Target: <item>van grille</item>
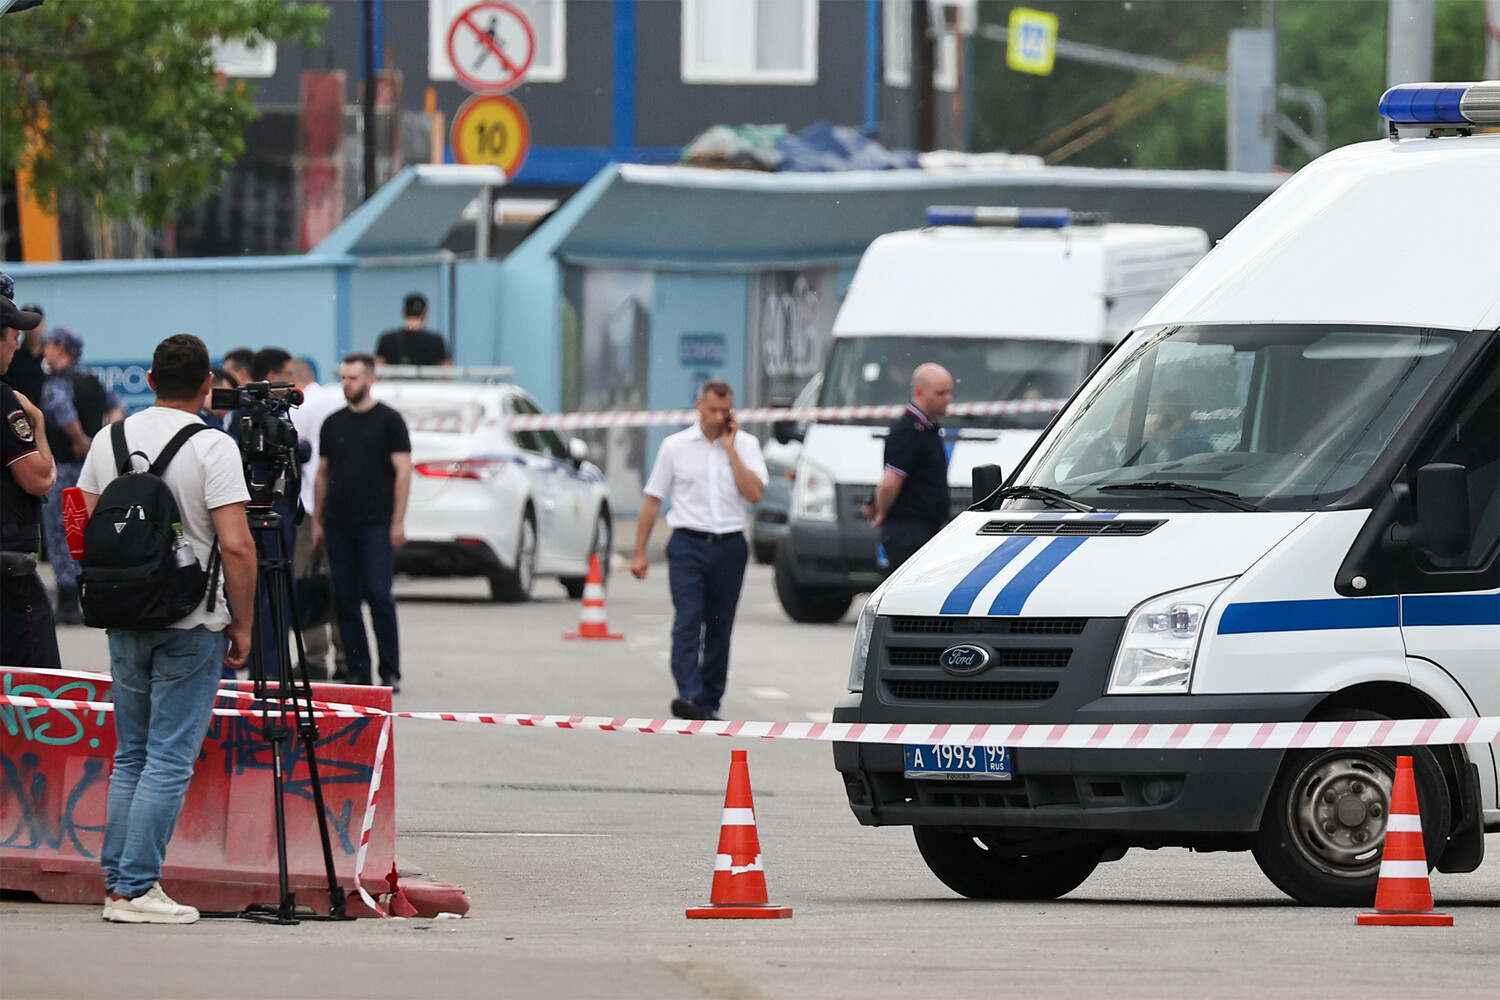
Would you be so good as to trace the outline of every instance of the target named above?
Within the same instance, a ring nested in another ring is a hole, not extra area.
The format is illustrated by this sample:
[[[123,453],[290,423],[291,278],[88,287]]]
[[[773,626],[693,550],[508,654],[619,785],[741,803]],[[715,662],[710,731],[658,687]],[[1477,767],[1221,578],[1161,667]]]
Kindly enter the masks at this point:
[[[896,617],[891,619],[890,628],[894,634],[1010,635],[1081,635],[1088,623],[1088,618],[1040,618],[968,617]]]
[[[977,534],[981,536],[1141,536],[1149,533],[1165,522],[1158,520],[991,520],[978,529]]]
[[[994,649],[988,668],[1026,668],[1059,669],[1066,667],[1071,655],[1071,649]],[[907,667],[939,667],[942,650],[935,648],[901,647],[889,647],[887,651],[888,661],[892,666]]]
[[[909,700],[977,701],[1042,701],[1052,698],[1059,685],[1054,682],[989,682],[973,683],[946,681],[891,680],[887,682],[887,689],[892,699]]]

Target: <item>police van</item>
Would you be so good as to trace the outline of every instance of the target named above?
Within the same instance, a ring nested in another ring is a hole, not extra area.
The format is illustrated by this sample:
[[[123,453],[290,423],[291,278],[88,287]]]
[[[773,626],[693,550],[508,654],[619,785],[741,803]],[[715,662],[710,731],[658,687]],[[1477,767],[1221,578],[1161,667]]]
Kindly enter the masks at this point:
[[[858,618],[849,687],[833,718],[838,722],[1124,724],[1462,718],[1500,715],[1500,333],[1500,134],[1476,134],[1475,125],[1500,126],[1500,84],[1396,86],[1380,101],[1391,137],[1335,150],[1302,169],[1250,215],[1150,311],[1088,380],[1001,488],[997,470],[975,470],[976,502],[871,595]],[[1479,866],[1485,832],[1500,832],[1493,744],[1226,750],[986,748],[974,753],[934,752],[930,746],[840,744],[833,753],[855,815],[866,825],[910,825],[928,867],[955,892],[975,898],[1054,898],[1130,849],[1250,850],[1268,879],[1294,898],[1313,905],[1367,905],[1373,900],[1398,754],[1412,756],[1428,864],[1449,873]]]
[[[833,341],[819,400],[821,407],[899,405],[911,400],[911,373],[923,362],[940,363],[954,375],[958,402],[1066,398],[1160,296],[1207,252],[1207,235],[1195,228],[1108,223],[1099,215],[1055,209],[933,207],[925,229],[882,235],[867,247],[833,324]],[[873,590],[885,573],[878,557],[879,531],[866,523],[860,510],[880,480],[888,419],[819,421],[807,426],[791,491],[787,526],[774,558],[778,599],[791,619],[806,622],[836,621],[846,613],[855,595]],[[1034,442],[1051,414],[1034,412],[980,417],[949,417],[943,421],[954,510],[968,507],[970,469],[983,463],[1015,464]]]

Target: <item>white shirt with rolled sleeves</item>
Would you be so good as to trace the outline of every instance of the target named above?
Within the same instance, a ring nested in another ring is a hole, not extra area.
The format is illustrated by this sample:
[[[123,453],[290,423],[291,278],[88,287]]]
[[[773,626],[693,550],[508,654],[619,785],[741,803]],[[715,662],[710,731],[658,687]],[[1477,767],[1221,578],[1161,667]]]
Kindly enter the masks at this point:
[[[322,425],[328,415],[346,405],[346,401],[341,391],[313,382],[304,389],[304,402],[292,408],[289,416],[301,439],[310,442],[312,456],[302,466],[300,497],[304,510],[311,516],[314,505],[315,480],[320,456],[320,433]]]
[[[660,447],[644,492],[659,499],[671,498],[672,504],[665,518],[669,526],[719,534],[743,531],[745,526],[746,501],[737,488],[728,455],[721,445],[705,437],[699,423],[695,424],[666,438]],[[735,450],[743,464],[765,485],[769,478],[759,442],[753,435],[737,431],[734,440]]]

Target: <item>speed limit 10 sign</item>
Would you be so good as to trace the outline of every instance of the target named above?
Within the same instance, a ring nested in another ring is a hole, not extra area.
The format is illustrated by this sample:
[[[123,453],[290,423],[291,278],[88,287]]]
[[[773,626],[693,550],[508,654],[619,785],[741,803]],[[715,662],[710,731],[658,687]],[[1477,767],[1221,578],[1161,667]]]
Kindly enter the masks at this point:
[[[481,164],[498,166],[510,179],[515,176],[525,159],[530,147],[530,130],[528,120],[520,105],[507,95],[474,95],[462,105],[454,119],[451,134],[451,142],[455,159],[462,164]]]

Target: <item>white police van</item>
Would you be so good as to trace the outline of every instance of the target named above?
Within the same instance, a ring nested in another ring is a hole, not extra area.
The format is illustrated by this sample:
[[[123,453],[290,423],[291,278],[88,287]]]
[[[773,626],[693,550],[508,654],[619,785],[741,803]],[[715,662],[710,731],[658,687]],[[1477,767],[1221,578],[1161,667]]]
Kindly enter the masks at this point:
[[[954,399],[961,402],[1066,398],[1144,313],[1207,252],[1207,235],[1195,228],[1107,223],[1098,215],[1055,209],[933,207],[927,229],[882,235],[866,249],[834,322],[832,347],[819,399],[821,407],[903,404],[911,399],[910,375],[923,362],[940,363],[956,377]],[[775,583],[782,608],[797,622],[829,622],[843,617],[856,594],[871,591],[886,573],[878,558],[879,531],[866,523],[860,510],[879,482],[889,419],[818,421],[808,426],[792,484],[787,528],[776,553]],[[1026,453],[1051,415],[1040,412],[943,420],[954,510],[968,507],[970,469],[984,463],[1014,464]]]
[[[1295,174],[1160,301],[1075,396],[1001,490],[975,472],[977,502],[871,595],[858,620],[849,689],[834,721],[1101,724],[1460,718],[1500,715],[1500,333],[1500,134],[1473,134],[1475,124],[1500,125],[1500,83],[1394,87],[1380,102],[1392,136],[1329,153]],[[855,815],[866,825],[910,825],[929,868],[954,891],[977,898],[1049,898],[1065,894],[1131,847],[1251,850],[1267,877],[1294,898],[1317,905],[1367,905],[1373,899],[1397,753],[1413,756],[1428,863],[1445,872],[1473,871],[1483,856],[1483,832],[1500,832],[1494,745],[1302,750],[996,749],[974,754],[932,753],[923,746],[836,744],[834,756]]]

